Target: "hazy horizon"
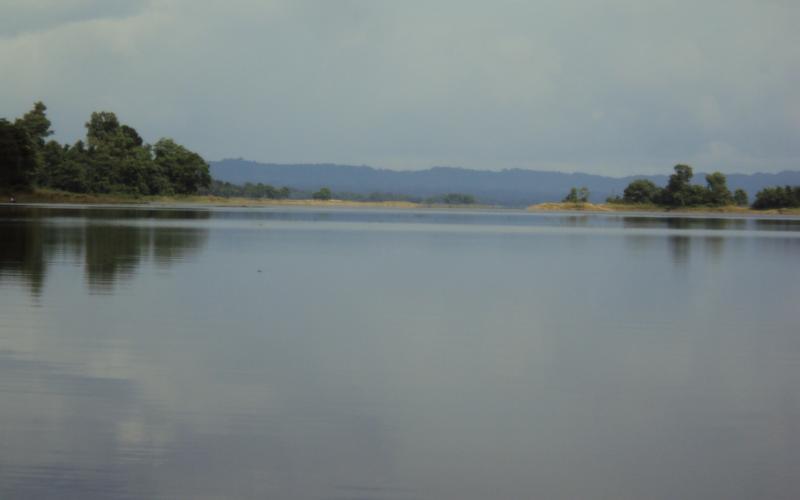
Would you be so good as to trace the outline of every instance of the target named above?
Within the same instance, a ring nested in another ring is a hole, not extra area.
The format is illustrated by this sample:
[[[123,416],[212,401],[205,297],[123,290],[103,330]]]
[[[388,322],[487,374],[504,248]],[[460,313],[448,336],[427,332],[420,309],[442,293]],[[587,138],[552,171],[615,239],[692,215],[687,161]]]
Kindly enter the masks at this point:
[[[323,166],[358,167],[364,167],[376,170],[385,170],[399,172],[424,171],[434,169],[451,169],[484,172],[497,172],[521,170],[535,172],[571,174],[584,174],[602,176],[613,178],[622,178],[642,176],[658,176],[669,177],[673,172],[674,165],[667,165],[660,171],[654,171],[650,173],[633,172],[627,173],[609,173],[609,174],[576,170],[563,169],[559,170],[542,168],[526,167],[507,167],[494,169],[478,166],[468,167],[457,165],[423,165],[412,168],[396,168],[360,163],[318,162],[282,162],[262,161],[241,157],[230,157],[213,160],[206,159],[211,163],[220,163],[232,161],[239,161],[264,165],[293,166],[305,165],[312,166],[316,165]],[[754,171],[750,172],[732,171],[722,171],[727,175],[744,175],[777,174],[788,172],[800,172],[800,164],[797,168],[790,168],[772,171]],[[692,165],[695,178],[701,174],[711,173],[713,171]],[[699,177],[692,182],[703,182]]]
[[[516,168],[618,176],[668,173],[675,163],[688,163],[698,171],[734,173],[775,172],[800,169],[800,3],[785,1],[671,1],[585,0],[568,4],[549,0],[534,3],[509,0],[490,3],[454,0],[393,2],[346,0],[337,2],[236,0],[223,4],[206,0],[7,0],[0,9],[0,64],[6,68],[0,106],[6,119],[23,115],[37,99],[46,102],[57,140],[71,143],[85,135],[83,126],[92,111],[111,110],[150,142],[167,135],[211,160],[240,157],[264,163],[328,163],[362,165],[395,170],[419,170],[439,165],[484,170]]]

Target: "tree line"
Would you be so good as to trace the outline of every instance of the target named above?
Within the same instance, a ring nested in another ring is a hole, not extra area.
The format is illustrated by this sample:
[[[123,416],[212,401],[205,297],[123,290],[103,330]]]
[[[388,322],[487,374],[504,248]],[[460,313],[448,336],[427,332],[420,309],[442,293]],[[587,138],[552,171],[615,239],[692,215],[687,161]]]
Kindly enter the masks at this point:
[[[369,202],[402,201],[441,205],[471,205],[477,202],[473,195],[462,193],[448,193],[430,197],[424,199],[417,197],[398,194],[374,192],[368,195],[353,193],[346,193],[340,192],[334,193],[327,187],[323,187],[311,195],[312,199],[319,200],[331,200],[335,194],[336,199]]]
[[[212,179],[211,184],[207,187],[201,188],[197,193],[223,197],[240,197],[258,199],[285,199],[290,197],[292,190],[288,187],[277,188],[268,184],[247,182],[242,185]]]
[[[120,123],[115,114],[107,111],[93,112],[86,124],[86,138],[71,145],[61,144],[49,138],[53,133],[43,102],[36,102],[31,110],[13,122],[0,118],[0,187],[9,190],[28,190],[34,187],[55,189],[80,193],[114,193],[140,195],[192,194],[210,186],[211,180],[208,164],[201,156],[168,138],[161,138],[154,144],[147,144],[133,127]]]
[[[705,206],[722,206],[731,205],[748,206],[748,200],[747,193],[739,188],[733,193],[728,189],[726,176],[720,172],[714,172],[705,176],[706,186],[691,184],[693,176],[693,168],[687,165],[679,164],[674,167],[674,172],[670,177],[665,187],[656,186],[652,181],[645,179],[638,179],[633,181],[625,188],[622,198],[617,197],[607,200],[611,202],[634,204],[651,204],[673,208],[682,207]]]
[[[691,207],[715,207],[733,205],[745,207],[749,205],[748,195],[742,188],[731,192],[727,186],[727,179],[720,171],[705,175],[706,186],[692,184],[693,170],[689,165],[679,164],[674,167],[674,171],[665,187],[660,187],[648,179],[635,179],[625,189],[622,197],[617,196],[609,197],[606,201],[610,203],[653,205],[670,208]],[[755,209],[800,208],[800,186],[779,186],[766,188],[758,192],[751,207]],[[561,202],[568,203],[586,203],[589,199],[589,191],[586,187],[578,188],[573,187]]]
[[[800,186],[787,186],[781,187],[777,187],[765,188],[757,193],[756,198],[753,204],[753,208],[760,209],[785,208],[800,208]]]
[[[115,114],[107,111],[93,112],[86,124],[86,138],[71,145],[61,144],[49,138],[53,133],[43,102],[36,102],[31,110],[13,122],[0,118],[0,191],[29,190],[34,187],[49,188],[78,193],[116,193],[132,195],[210,194],[219,196],[282,199],[292,196],[291,188],[249,183],[241,186],[219,181],[212,181],[207,162],[198,154],[168,138],[162,138],[152,145],[145,142],[133,127],[120,123]],[[693,171],[691,166],[680,164],[675,166],[666,186],[661,188],[648,179],[635,179],[625,189],[622,197],[608,198],[609,203],[648,204],[673,208],[701,206],[749,205],[747,193],[741,189],[730,192],[725,175],[717,171],[705,176],[706,186],[692,184]],[[759,190],[751,207],[758,209],[800,207],[800,186],[781,186]],[[461,205],[474,204],[476,199],[469,194],[450,193],[424,200],[425,202]],[[588,188],[572,188],[563,201],[575,203],[587,202],[589,198]],[[322,188],[310,197],[325,200],[333,197],[330,189]],[[375,193],[369,199],[399,198],[395,196]]]
[[[656,186],[652,181],[645,179],[638,179],[631,182],[625,189],[622,197],[609,198],[608,201],[614,203],[641,204],[649,204],[672,208],[705,206],[714,207],[730,205],[749,206],[748,194],[740,188],[732,192],[728,189],[725,175],[717,171],[705,176],[706,186],[690,184],[694,174],[691,166],[680,164],[674,167],[674,171],[665,187]],[[800,207],[800,186],[795,187],[788,186],[784,187],[765,188],[757,193],[752,208],[758,209]]]

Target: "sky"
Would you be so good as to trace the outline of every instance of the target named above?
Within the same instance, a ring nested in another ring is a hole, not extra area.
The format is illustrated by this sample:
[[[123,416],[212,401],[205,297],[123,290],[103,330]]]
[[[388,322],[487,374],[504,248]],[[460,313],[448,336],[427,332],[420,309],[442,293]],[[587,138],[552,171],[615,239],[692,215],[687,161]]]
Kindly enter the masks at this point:
[[[524,168],[614,175],[668,173],[675,163],[689,163],[700,171],[771,172],[800,169],[800,4],[797,0],[483,0],[0,0],[0,117],[20,117],[37,100],[45,101],[58,141],[73,142],[85,135],[84,125],[92,111],[112,111],[150,142],[169,136],[210,160],[241,157],[261,162],[362,164],[402,170],[446,166],[487,169]]]

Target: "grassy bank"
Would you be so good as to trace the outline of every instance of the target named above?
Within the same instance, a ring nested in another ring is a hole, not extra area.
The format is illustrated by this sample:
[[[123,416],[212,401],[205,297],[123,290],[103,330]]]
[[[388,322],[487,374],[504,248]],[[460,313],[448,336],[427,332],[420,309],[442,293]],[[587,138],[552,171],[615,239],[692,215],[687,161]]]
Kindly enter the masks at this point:
[[[744,215],[800,215],[800,209],[796,208],[761,210],[731,205],[718,207],[700,206],[696,207],[668,208],[651,204],[628,204],[606,203],[601,204],[585,203],[554,202],[550,203],[543,203],[529,206],[527,210],[533,212],[594,212],[598,213],[619,212],[642,212],[688,214],[721,214]]]
[[[477,208],[484,209],[497,207],[481,205],[454,205],[417,203],[405,201],[387,201],[381,202],[338,200],[324,200],[258,199],[239,197],[223,197],[206,195],[138,196],[118,194],[85,194],[46,189],[38,189],[28,193],[15,193],[16,201],[20,203],[75,204],[172,205],[188,205],[230,207],[255,207],[278,206],[363,208],[390,208],[407,209],[430,208]],[[649,204],[625,204],[605,203],[601,204],[585,203],[552,202],[532,205],[526,209],[532,212],[584,212],[589,213],[638,212],[688,214],[777,215],[800,215],[800,209],[795,208],[760,210],[737,206],[670,208]],[[0,201],[7,201],[7,194]]]
[[[138,196],[119,194],[85,194],[46,189],[37,189],[31,192],[15,194],[16,202],[22,203],[75,204],[175,205],[197,205],[227,207],[254,207],[279,206],[324,207],[361,208],[399,208],[403,209],[426,208],[490,208],[482,205],[457,205],[416,203],[405,201],[386,201],[380,202],[340,200],[322,200],[304,199],[300,200],[286,199],[258,199],[239,197],[224,197],[205,195],[143,196]],[[1,201],[8,201],[6,196]]]

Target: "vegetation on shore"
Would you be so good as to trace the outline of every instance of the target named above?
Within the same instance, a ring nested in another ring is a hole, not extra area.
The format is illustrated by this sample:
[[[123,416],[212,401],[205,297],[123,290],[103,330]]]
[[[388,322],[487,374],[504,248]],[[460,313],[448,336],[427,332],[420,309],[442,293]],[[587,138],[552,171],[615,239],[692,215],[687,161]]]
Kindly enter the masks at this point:
[[[45,188],[36,188],[15,195],[18,203],[53,203],[76,204],[117,204],[134,205],[163,204],[176,205],[189,204],[215,206],[238,206],[242,207],[277,206],[339,207],[348,208],[467,208],[472,207],[489,208],[482,205],[464,205],[396,200],[372,201],[337,199],[317,199],[301,198],[297,199],[279,198],[265,198],[218,196],[207,194],[181,195],[134,195],[122,193],[76,193]]]
[[[329,187],[322,187],[315,192],[297,190],[289,187],[277,188],[268,184],[247,182],[243,186],[217,180],[213,180],[208,188],[200,188],[197,194],[224,197],[233,197],[253,199],[292,200],[301,200],[305,199],[318,200],[339,200],[351,202],[377,203],[390,202],[404,202],[416,205],[439,205],[462,206],[474,205],[478,203],[475,197],[469,194],[459,193],[451,193],[425,198],[393,193],[375,192],[368,194],[345,192],[333,192]]]
[[[644,179],[638,179],[633,181],[625,188],[623,196],[608,199],[608,203],[623,204],[650,204],[665,208],[706,207],[720,207],[729,205],[748,206],[747,194],[741,190],[731,193],[727,186],[727,179],[720,171],[705,175],[706,187],[691,183],[693,168],[687,165],[679,164],[674,167],[674,172],[670,177],[666,187],[658,187],[651,181]]]
[[[757,209],[735,205],[713,206],[699,206],[672,208],[649,203],[612,203],[608,202],[597,204],[591,203],[551,202],[532,205],[527,208],[528,211],[539,212],[647,212],[655,213],[700,214],[767,215],[800,215],[800,208],[785,208]]]
[[[221,197],[233,197],[257,199],[263,198],[272,199],[286,199],[291,196],[292,190],[288,187],[276,188],[272,185],[260,183],[252,183],[248,182],[243,185],[239,185],[212,179],[210,185],[199,189],[197,194]]]
[[[584,204],[588,202],[590,193],[587,187],[583,187],[579,188],[572,187],[569,192],[562,201],[562,203]]]
[[[638,179],[631,182],[625,189],[622,197],[609,198],[607,202],[612,205],[648,205],[660,209],[698,209],[704,211],[718,211],[735,212],[737,207],[746,211],[749,204],[748,194],[739,188],[732,193],[728,188],[726,176],[720,172],[714,172],[705,176],[706,187],[690,183],[694,173],[690,166],[680,164],[675,166],[666,187],[658,187],[651,181],[644,179]],[[755,210],[800,208],[800,186],[786,186],[783,187],[766,188],[758,192],[751,208]],[[582,201],[589,200],[587,195]],[[576,201],[571,199],[566,201]]]
[[[800,209],[800,186],[787,186],[781,187],[766,188],[758,192],[753,207],[757,209],[790,208],[795,208]]]
[[[115,114],[107,111],[94,112],[86,124],[86,141],[80,140],[72,145],[63,145],[54,140],[47,139],[53,132],[43,103],[38,101],[30,111],[12,123],[4,119],[0,121],[0,189],[7,191],[28,191],[34,187],[55,189],[76,193],[95,194],[160,195],[189,195],[210,184],[209,166],[202,157],[168,138],[159,139],[154,145],[147,144],[133,127],[120,123]]]
[[[119,122],[115,114],[107,111],[94,112],[86,124],[86,141],[80,140],[70,146],[47,139],[53,132],[43,103],[37,102],[29,112],[12,122],[0,118],[0,194],[13,195],[20,201],[34,201],[85,203],[120,203],[163,202],[216,203],[253,205],[258,204],[317,204],[328,202],[342,206],[343,202],[355,206],[475,206],[477,202],[471,194],[448,193],[422,200],[395,194],[374,193],[368,196],[334,192],[326,186],[313,193],[296,191],[287,186],[278,188],[267,184],[246,183],[241,186],[211,179],[208,165],[201,156],[167,138],[162,138],[152,145],[145,143],[134,128]],[[726,176],[717,171],[705,176],[706,186],[692,184],[693,170],[689,165],[676,165],[666,186],[660,187],[645,179],[634,180],[625,189],[622,197],[609,198],[606,205],[589,204],[589,191],[586,187],[572,188],[560,204],[549,203],[535,206],[537,210],[646,210],[650,211],[685,210],[739,213],[747,212],[748,196],[743,190],[729,191]],[[800,209],[800,186],[765,188],[756,194],[752,209]]]
[[[674,167],[674,171],[665,187],[656,186],[652,181],[645,179],[634,180],[625,188],[623,196],[611,197],[603,204],[589,203],[589,191],[585,188],[578,189],[573,187],[561,203],[542,203],[528,207],[528,211],[567,211],[612,212],[618,211],[698,213],[763,214],[800,214],[800,187],[768,188],[758,192],[753,206],[748,206],[748,196],[741,188],[731,193],[727,186],[727,180],[723,173],[715,172],[705,176],[706,186],[691,184],[693,173],[691,166],[678,164]]]
[[[303,199],[321,202],[344,198],[354,206],[377,204],[381,206],[415,206],[419,204],[459,206],[475,204],[475,198],[468,194],[452,193],[424,200],[418,200],[398,195],[375,193],[366,197],[333,192],[326,186],[313,193],[298,192],[286,186],[279,188],[263,183],[238,185],[211,179],[209,166],[201,156],[167,138],[162,138],[152,145],[146,143],[134,128],[120,122],[114,113],[105,111],[92,113],[86,125],[86,139],[71,145],[63,145],[49,138],[53,133],[43,102],[36,102],[31,110],[13,122],[0,118],[0,193],[16,200],[83,203],[136,203],[161,197],[184,202],[187,196],[202,195],[192,200],[218,203],[221,198],[231,199],[229,204],[253,204],[259,202],[286,200],[296,204]]]

